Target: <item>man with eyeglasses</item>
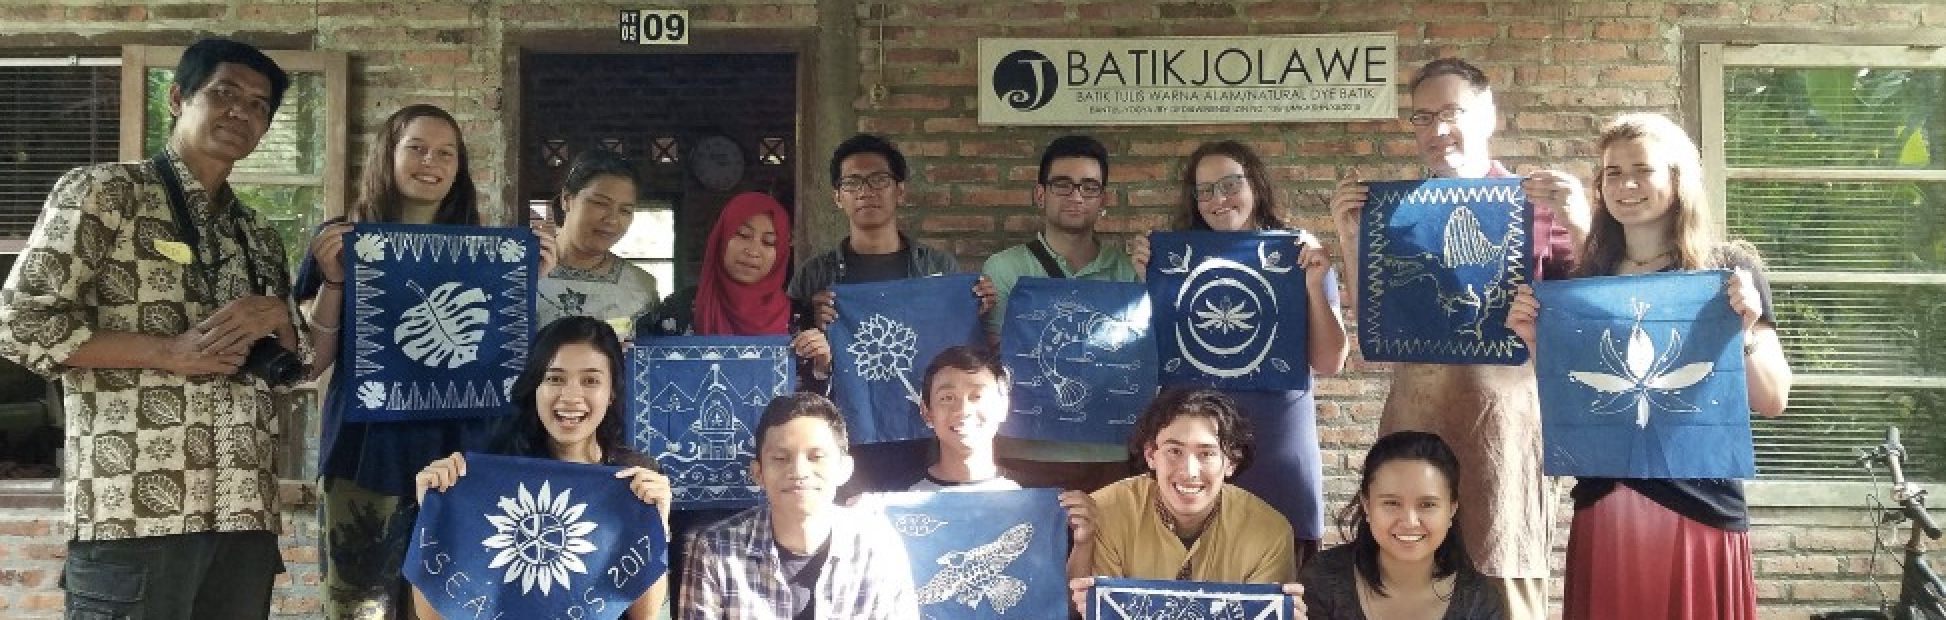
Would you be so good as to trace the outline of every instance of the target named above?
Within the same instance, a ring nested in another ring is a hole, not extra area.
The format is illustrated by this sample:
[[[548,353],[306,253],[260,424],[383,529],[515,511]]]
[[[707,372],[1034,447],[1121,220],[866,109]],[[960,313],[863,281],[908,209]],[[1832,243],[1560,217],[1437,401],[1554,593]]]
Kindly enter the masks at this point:
[[[786,288],[791,298],[808,300],[815,311],[816,327],[823,328],[837,317],[831,285],[838,283],[864,283],[951,273],[958,269],[953,255],[919,242],[900,231],[896,211],[905,202],[908,165],[902,153],[885,137],[861,133],[839,144],[830,159],[830,176],[834,200],[847,217],[849,234],[833,249],[811,258],[799,268]],[[878,480],[927,468],[929,439],[852,446],[858,472],[839,494],[845,500],[865,491],[878,490]],[[982,312],[989,308],[994,294],[984,280],[971,293],[980,300]]]
[[[0,293],[0,355],[50,378],[62,378],[66,424],[64,492],[70,527],[61,581],[68,618],[233,619],[269,617],[274,578],[284,570],[276,535],[280,531],[277,462],[279,428],[295,410],[288,374],[245,361],[278,358],[291,363],[310,338],[289,299],[291,283],[277,231],[262,214],[239,202],[228,176],[263,140],[290,81],[285,71],[259,49],[234,40],[204,39],[185,49],[167,92],[172,125],[166,145],[146,160],[79,167],[56,180],[28,245]]]
[[[1556,503],[1555,485],[1543,476],[1539,408],[1536,381],[1529,367],[1395,363],[1378,435],[1409,429],[1437,433],[1455,450],[1463,464],[1460,489],[1462,535],[1477,569],[1501,590],[1510,619],[1546,618],[1548,564]],[[1514,175],[1489,154],[1489,142],[1500,121],[1487,75],[1476,67],[1458,58],[1441,58],[1425,65],[1410,84],[1413,108],[1407,119],[1413,127],[1421,158],[1433,176],[1452,178],[1500,178]],[[1535,262],[1532,270],[1538,280],[1566,277],[1579,233],[1561,225],[1550,210],[1537,204],[1534,213]],[[1338,184],[1331,203],[1350,282],[1357,282],[1360,217],[1368,192],[1355,173]],[[1356,295],[1348,297],[1356,311]]]
[[[1043,227],[1033,241],[1002,250],[987,259],[983,268],[997,294],[994,309],[986,318],[990,342],[997,342],[1009,293],[1021,277],[1047,277],[1129,282],[1137,281],[1135,269],[1119,243],[1102,243],[1094,229],[1106,210],[1109,161],[1104,145],[1090,136],[1070,135],[1055,139],[1044,149],[1031,198],[1043,217]],[[1127,447],[1115,445],[1033,440],[998,437],[995,442],[1001,465],[1018,483],[1028,487],[1056,487],[1090,492],[1133,473],[1126,465]]]

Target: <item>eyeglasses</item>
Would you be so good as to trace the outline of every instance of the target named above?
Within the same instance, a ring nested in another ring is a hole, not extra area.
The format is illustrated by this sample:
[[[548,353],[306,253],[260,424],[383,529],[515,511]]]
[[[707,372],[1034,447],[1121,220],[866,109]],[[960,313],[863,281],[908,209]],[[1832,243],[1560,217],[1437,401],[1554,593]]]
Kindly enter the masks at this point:
[[[1208,201],[1214,199],[1219,192],[1224,196],[1236,195],[1247,186],[1247,181],[1243,174],[1230,174],[1209,183],[1198,184],[1194,186],[1194,195],[1197,201]]]
[[[1070,196],[1078,190],[1083,198],[1096,198],[1101,196],[1105,189],[1105,184],[1093,180],[1077,182],[1066,178],[1057,178],[1044,184],[1057,196]]]
[[[273,115],[268,100],[250,97],[237,88],[227,84],[210,84],[198,92],[203,94],[205,101],[218,109],[225,111],[241,107],[248,118],[259,120],[267,120]]]
[[[1435,122],[1448,123],[1457,122],[1458,117],[1466,112],[1466,109],[1457,107],[1447,107],[1435,112],[1417,111],[1407,117],[1408,122],[1415,126],[1421,127],[1432,126]]]
[[[840,178],[837,186],[839,190],[849,193],[858,193],[868,187],[875,190],[881,190],[892,186],[896,180],[890,172],[878,172],[870,175],[851,175]]]

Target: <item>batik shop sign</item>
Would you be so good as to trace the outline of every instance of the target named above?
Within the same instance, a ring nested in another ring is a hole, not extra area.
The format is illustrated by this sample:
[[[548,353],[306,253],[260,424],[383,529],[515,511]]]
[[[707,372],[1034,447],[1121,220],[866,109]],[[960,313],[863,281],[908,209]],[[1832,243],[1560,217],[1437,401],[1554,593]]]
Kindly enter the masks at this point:
[[[1397,118],[1397,36],[1392,33],[1341,33],[1337,34],[1252,37],[1169,37],[1130,39],[980,39],[979,44],[979,123],[986,125],[1119,125],[1370,120]]]

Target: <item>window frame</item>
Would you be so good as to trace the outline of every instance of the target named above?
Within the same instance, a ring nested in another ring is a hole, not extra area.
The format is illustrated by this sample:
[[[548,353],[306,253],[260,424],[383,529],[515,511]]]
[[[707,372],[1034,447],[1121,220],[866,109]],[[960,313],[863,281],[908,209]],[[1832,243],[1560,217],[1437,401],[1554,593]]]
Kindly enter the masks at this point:
[[[1819,68],[1868,66],[1872,68],[1946,70],[1946,38],[1934,31],[1844,32],[1766,29],[1700,29],[1687,33],[1685,49],[1691,61],[1685,63],[1683,106],[1688,112],[1689,131],[1698,138],[1709,196],[1719,205],[1712,224],[1720,232],[1728,232],[1728,188],[1731,180],[1793,181],[1808,180],[1946,183],[1946,169],[1922,170],[1733,167],[1728,164],[1724,90],[1725,70],[1742,67]],[[1749,500],[1753,506],[1856,507],[1865,493],[1883,492],[1870,482],[1849,480],[1821,481],[1795,477],[1750,480]],[[1772,284],[1860,284],[1946,287],[1946,273],[1886,273],[1792,269],[1774,269],[1767,274]],[[1946,390],[1946,376],[1861,374],[1796,371],[1793,386],[1816,387],[1847,387]]]

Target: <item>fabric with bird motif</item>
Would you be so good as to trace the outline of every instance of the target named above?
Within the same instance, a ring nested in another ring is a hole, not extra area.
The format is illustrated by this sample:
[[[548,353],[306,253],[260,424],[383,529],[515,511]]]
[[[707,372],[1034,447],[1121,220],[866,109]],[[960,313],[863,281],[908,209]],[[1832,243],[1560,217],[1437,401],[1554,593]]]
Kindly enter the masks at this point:
[[[1245,390],[1309,390],[1311,378],[1308,353],[1308,295],[1303,268],[1298,265],[1297,234],[1277,232],[1159,232],[1150,234],[1152,253],[1145,280],[1154,309],[1154,325],[1161,385],[1183,385]]]
[[[918,413],[924,372],[931,359],[949,346],[981,344],[985,338],[978,314],[978,302],[972,292],[977,274],[955,274],[832,286],[838,318],[826,328],[835,363],[831,382],[832,398],[846,417],[850,442],[854,445],[929,438],[933,437]]]
[[[1022,277],[1010,292],[1000,339],[1000,356],[1010,375],[1010,412],[1000,432],[1011,437],[1044,440],[1123,444],[1132,430],[1135,416],[1153,397],[1157,388],[1157,356],[1152,329],[1152,312],[1147,291],[1141,283]]]
[[[1629,478],[1752,478],[1755,472],[1741,320],[1729,304],[1725,290],[1729,271],[1716,270],[1598,277],[1535,284],[1535,295],[1542,308],[1537,318],[1536,371],[1541,402],[1546,474],[1562,476]]]
[[[340,393],[350,396],[345,419],[364,422],[490,417],[505,414],[513,381],[522,368],[536,327],[532,322],[539,255],[538,239],[531,229],[360,223],[345,238],[346,275],[341,354],[334,380]]]
[[[882,507],[906,547],[923,619],[932,620],[1020,618],[1065,618],[1068,605],[1065,565],[1069,539],[1066,512],[1059,505],[1055,488],[1002,491],[904,492],[871,495],[871,501]]]
[[[1525,346],[1504,324],[1517,285],[1532,283],[1532,208],[1516,178],[1370,182],[1367,202],[1361,213],[1358,296],[1360,349],[1366,360],[1454,364],[1522,365],[1529,356]]]

